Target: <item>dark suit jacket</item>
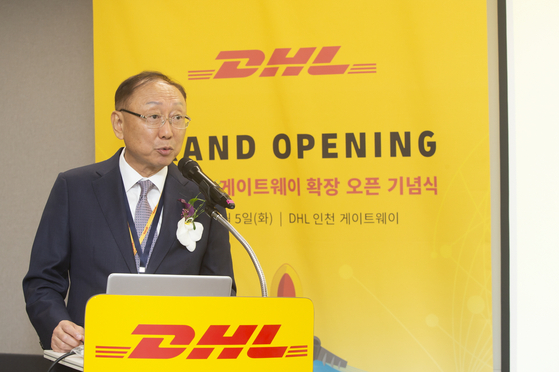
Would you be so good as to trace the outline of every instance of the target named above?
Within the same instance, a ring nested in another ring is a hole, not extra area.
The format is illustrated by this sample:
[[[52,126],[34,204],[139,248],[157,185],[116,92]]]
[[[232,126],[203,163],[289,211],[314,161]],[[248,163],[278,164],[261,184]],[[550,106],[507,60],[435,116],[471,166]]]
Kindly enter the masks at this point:
[[[105,292],[108,275],[112,273],[137,273],[126,217],[127,200],[125,200],[119,166],[120,149],[113,157],[106,161],[75,169],[59,174],[45,207],[32,249],[29,270],[23,281],[27,312],[44,348],[49,349],[53,330],[61,320],[71,320],[83,327],[86,303],[90,297]],[[196,220],[204,225],[203,235],[193,252],[189,252],[176,238],[177,224],[181,217],[182,204],[177,200],[182,198],[188,200],[199,193],[198,186],[183,177],[175,164],[170,164],[163,192],[164,204],[161,229],[147,268],[146,273],[203,275],[226,275],[234,279],[230,249],[228,231],[216,221],[203,214]],[[68,293],[67,307],[63,301]],[[233,294],[237,290],[233,283]]]

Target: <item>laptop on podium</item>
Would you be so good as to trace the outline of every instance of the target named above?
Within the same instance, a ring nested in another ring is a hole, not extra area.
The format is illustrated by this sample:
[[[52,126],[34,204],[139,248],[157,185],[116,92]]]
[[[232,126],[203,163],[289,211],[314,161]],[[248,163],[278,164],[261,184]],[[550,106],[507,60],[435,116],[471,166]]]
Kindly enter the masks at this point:
[[[212,296],[223,297],[230,296],[232,285],[232,279],[227,276],[176,275],[152,274],[134,274],[114,273],[109,275],[107,285],[106,294],[123,295],[171,296]],[[73,355],[59,362],[59,363],[83,372],[83,354],[81,355]],[[44,350],[44,358],[53,361],[64,354],[58,353],[51,350]]]
[[[151,274],[111,273],[108,278],[106,294],[119,295],[136,295],[159,296],[212,296],[222,297],[231,295],[232,279],[227,276],[187,275]]]

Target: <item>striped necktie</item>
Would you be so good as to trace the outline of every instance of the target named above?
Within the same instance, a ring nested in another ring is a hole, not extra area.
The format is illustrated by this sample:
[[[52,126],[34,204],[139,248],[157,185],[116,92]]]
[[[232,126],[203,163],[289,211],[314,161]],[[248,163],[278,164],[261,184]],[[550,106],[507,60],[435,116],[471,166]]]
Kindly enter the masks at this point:
[[[140,197],[136,206],[135,215],[135,224],[138,237],[140,237],[152,213],[152,209],[149,204],[148,200],[147,195],[149,191],[156,187],[150,180],[142,180],[137,182],[139,183],[141,190]],[[141,247],[142,253],[146,248],[145,246],[148,239],[147,238],[149,235],[149,229],[145,236],[145,237],[141,243]],[[139,268],[140,264],[139,254],[136,254],[135,258],[137,267]],[[152,245],[151,247],[147,247],[150,251],[154,245],[157,238],[157,231],[155,234]],[[151,257],[151,251],[150,254]]]

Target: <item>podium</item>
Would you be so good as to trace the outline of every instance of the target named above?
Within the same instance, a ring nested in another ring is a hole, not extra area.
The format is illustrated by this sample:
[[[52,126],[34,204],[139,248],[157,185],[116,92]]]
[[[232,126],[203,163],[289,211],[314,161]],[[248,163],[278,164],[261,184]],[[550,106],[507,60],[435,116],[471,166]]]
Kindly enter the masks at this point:
[[[85,321],[86,333],[84,364],[84,372],[135,371],[231,371],[313,371],[313,338],[314,312],[312,302],[305,298],[213,297],[138,296],[122,295],[99,295],[91,298],[87,304]]]

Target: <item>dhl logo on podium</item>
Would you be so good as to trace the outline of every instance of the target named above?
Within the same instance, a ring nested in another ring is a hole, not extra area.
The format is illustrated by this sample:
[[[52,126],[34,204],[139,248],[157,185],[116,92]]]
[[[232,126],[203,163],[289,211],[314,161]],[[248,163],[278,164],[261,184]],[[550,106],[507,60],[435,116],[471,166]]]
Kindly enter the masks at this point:
[[[310,300],[301,298],[181,297],[99,295],[91,299],[88,304],[86,314],[87,336],[84,365],[84,371],[151,371],[155,370],[176,371],[191,368],[207,371],[257,371],[283,371],[294,368],[298,371],[312,371],[313,351],[313,308]]]
[[[236,359],[240,357],[242,352],[246,351],[246,357],[255,359],[264,358],[303,357],[308,355],[309,345],[295,346],[262,346],[270,345],[282,325],[239,325],[232,336],[225,336],[231,325],[210,325],[196,344],[187,354],[186,359],[209,359],[213,353],[217,359]],[[192,327],[185,325],[139,324],[131,334],[144,336],[135,348],[118,346],[114,347],[108,346],[95,346],[95,358],[118,358],[145,359],[169,359],[178,357],[186,351],[186,347],[177,347],[190,345],[195,338],[196,332]],[[161,335],[172,335],[171,345],[176,347],[159,347],[164,339]],[[260,329],[255,339],[249,344],[250,339],[258,327]],[[215,355],[214,350],[220,347],[222,351]]]

